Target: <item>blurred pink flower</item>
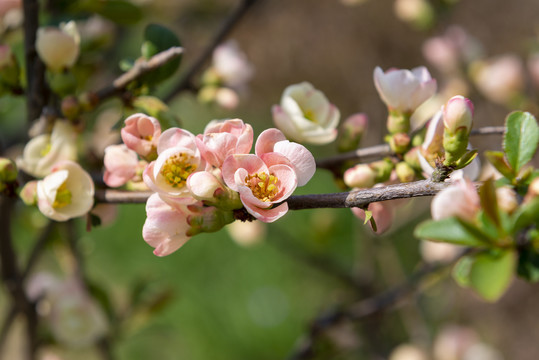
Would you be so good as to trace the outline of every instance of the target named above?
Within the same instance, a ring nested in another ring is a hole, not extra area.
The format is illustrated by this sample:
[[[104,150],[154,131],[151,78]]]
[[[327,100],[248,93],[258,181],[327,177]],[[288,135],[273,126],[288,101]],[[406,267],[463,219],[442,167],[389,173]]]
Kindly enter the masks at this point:
[[[57,221],[65,221],[72,218],[81,216],[89,212],[94,203],[94,184],[89,174],[77,163],[70,161],[62,161],[54,166],[50,175],[39,181],[37,185],[37,197],[39,210],[46,216]]]
[[[105,148],[104,163],[105,168],[104,179],[105,184],[110,187],[118,187],[124,185],[136,175],[137,167],[139,161],[138,158],[137,153],[129,149],[124,143],[119,145],[111,145]]]
[[[121,130],[121,136],[124,143],[129,149],[133,150],[142,157],[147,157],[156,152],[157,145],[161,132],[161,127],[159,122],[157,119],[141,113],[138,113],[130,116],[124,121],[125,125]]]
[[[246,154],[250,152],[253,141],[253,130],[250,124],[245,124],[241,119],[233,119],[222,121],[213,121],[208,124],[204,130],[204,134],[200,134],[196,136],[196,144],[202,156],[208,164],[220,168],[227,156],[234,154]]]
[[[473,221],[480,209],[480,198],[474,185],[470,180],[462,178],[455,181],[449,186],[437,194],[433,199],[431,203],[431,212],[433,220],[440,220],[452,216],[456,216],[465,221]]]
[[[422,66],[411,70],[399,69],[391,69],[385,72],[380,67],[376,67],[374,74],[374,80],[376,88],[381,98],[391,111],[397,111],[410,114],[414,112],[417,108],[435,93],[437,87],[435,79],[432,79],[430,74],[426,68]]]
[[[224,84],[233,88],[241,90],[246,87],[247,83],[252,77],[254,72],[254,68],[245,55],[240,49],[237,42],[233,40],[229,40],[216,48],[213,54],[213,66],[219,76],[222,80]]]
[[[508,54],[487,60],[489,61],[476,64],[472,75],[476,85],[482,94],[491,101],[502,104],[506,104],[512,100],[518,94],[523,91],[524,85],[524,68],[521,59],[517,56],[513,54]]]

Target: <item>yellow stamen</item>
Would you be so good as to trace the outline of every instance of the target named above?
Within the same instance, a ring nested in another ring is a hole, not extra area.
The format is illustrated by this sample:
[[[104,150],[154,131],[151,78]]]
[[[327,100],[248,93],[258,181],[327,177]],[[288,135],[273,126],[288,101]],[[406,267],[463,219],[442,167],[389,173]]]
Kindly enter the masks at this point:
[[[58,189],[56,195],[55,200],[53,203],[53,208],[61,208],[72,203],[71,202],[72,195],[71,191],[67,189],[67,188],[64,182]]]
[[[45,156],[50,152],[51,148],[51,144],[50,142],[45,146],[46,147],[42,149],[40,153],[41,157],[44,157]]]
[[[261,200],[265,202],[269,202],[274,199],[278,192],[278,183],[279,181],[277,177],[273,175],[268,176],[266,173],[261,172],[250,175],[247,175],[244,180],[246,185],[250,188],[254,196]]]
[[[197,169],[197,165],[193,163],[194,157],[188,154],[182,153],[178,153],[168,158],[162,168],[161,173],[167,183],[176,188],[181,188],[185,186],[186,181],[187,177]]]

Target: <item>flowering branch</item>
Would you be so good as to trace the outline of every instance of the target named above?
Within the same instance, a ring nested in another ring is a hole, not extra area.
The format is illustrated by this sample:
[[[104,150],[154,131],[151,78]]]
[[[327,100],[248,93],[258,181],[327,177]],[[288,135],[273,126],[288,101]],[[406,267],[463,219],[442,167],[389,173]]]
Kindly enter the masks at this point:
[[[397,304],[421,287],[423,279],[432,274],[443,271],[454,264],[464,256],[469,254],[471,250],[467,249],[456,256],[447,262],[441,263],[427,264],[410,276],[407,281],[400,285],[374,296],[352,304],[344,308],[328,310],[316,318],[311,324],[309,332],[299,345],[288,358],[290,360],[304,360],[314,357],[314,346],[316,341],[323,333],[323,332],[345,320],[359,321],[367,317],[384,312]]]
[[[183,91],[190,88],[193,77],[200,71],[206,62],[211,56],[216,47],[222,42],[235,27],[251,7],[255,4],[257,0],[242,0],[240,4],[229,16],[215,34],[213,38],[207,46],[191,66],[190,68],[186,70],[184,74],[177,84],[174,89],[171,90],[169,94],[164,97],[164,101],[167,102],[171,100],[174,96]]]
[[[321,168],[330,170],[335,168],[344,162],[352,160],[356,160],[356,161],[375,158],[380,158],[391,155],[393,154],[388,144],[381,144],[356,150],[317,160],[316,162],[317,168]],[[505,128],[504,126],[490,126],[477,129],[473,129],[470,134],[471,136],[488,135],[500,135],[504,134]]]
[[[113,96],[122,91],[131,83],[143,75],[164,65],[175,58],[179,56],[183,53],[183,48],[179,47],[172,47],[153,56],[148,61],[138,61],[130,70],[114,80],[112,84],[96,92],[97,101],[101,102],[102,101]]]

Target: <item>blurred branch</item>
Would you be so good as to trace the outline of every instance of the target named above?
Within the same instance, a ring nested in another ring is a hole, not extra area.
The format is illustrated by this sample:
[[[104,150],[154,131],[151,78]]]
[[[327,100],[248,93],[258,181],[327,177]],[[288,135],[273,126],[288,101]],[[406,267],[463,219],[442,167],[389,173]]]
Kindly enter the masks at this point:
[[[317,168],[321,168],[331,170],[333,170],[338,167],[344,162],[352,160],[357,161],[374,158],[380,158],[392,155],[392,153],[388,144],[381,144],[356,150],[317,160],[316,163]],[[491,126],[477,129],[472,129],[470,136],[495,135],[503,135],[505,131],[505,126]]]
[[[216,47],[227,37],[248,11],[258,0],[241,0],[239,5],[224,22],[215,34],[210,42],[199,56],[185,72],[180,79],[175,87],[164,98],[164,102],[169,102],[174,96],[183,91],[192,87],[192,82],[193,78],[202,68],[211,56]]]
[[[331,309],[323,313],[314,320],[310,326],[309,332],[288,358],[290,360],[305,360],[314,357],[314,346],[318,338],[327,330],[345,320],[358,321],[370,316],[384,312],[396,305],[421,287],[423,279],[435,273],[442,271],[456,263],[462,257],[469,254],[471,250],[467,249],[448,262],[441,263],[427,264],[410,276],[407,281],[400,285],[374,296],[347,306],[343,308]]]
[[[28,343],[26,357],[28,359],[34,359],[37,346],[37,314],[33,303],[28,299],[23,286],[22,277],[17,262],[17,257],[13,246],[11,234],[11,215],[13,211],[16,200],[15,198],[0,197],[0,228],[0,254],[2,277],[5,286],[12,299],[14,305],[18,313],[22,313],[26,318],[27,339]]]
[[[425,196],[432,196],[450,185],[450,183],[440,182],[434,182],[430,180],[422,180],[414,182],[397,184],[374,188],[339,193],[325,194],[299,195],[289,197],[286,201],[290,210],[295,210],[321,208],[340,208],[363,207],[371,203],[389,200]],[[148,198],[152,193],[148,191],[139,192],[105,189],[101,189],[95,191],[95,201],[101,203],[114,203],[118,204],[135,203],[145,203]]]
[[[175,58],[179,56],[183,53],[183,48],[179,47],[172,47],[153,56],[148,60],[138,60],[131,69],[114,80],[112,84],[100,90],[95,93],[98,102],[101,102],[125,90],[128,85],[143,75],[164,65]]]
[[[55,225],[55,222],[50,221],[45,228],[41,233],[35,243],[31,251],[30,255],[24,268],[21,275],[21,282],[24,282],[28,276],[36,262],[40,254],[43,250],[50,236]],[[17,304],[13,304],[4,319],[0,332],[0,355],[1,353],[10,329],[18,313]]]
[[[23,0],[24,27],[24,40],[27,86],[26,92],[27,98],[27,122],[30,123],[40,116],[45,105],[48,94],[48,90],[45,80],[45,66],[38,56],[35,45],[39,23],[39,2],[36,0]]]

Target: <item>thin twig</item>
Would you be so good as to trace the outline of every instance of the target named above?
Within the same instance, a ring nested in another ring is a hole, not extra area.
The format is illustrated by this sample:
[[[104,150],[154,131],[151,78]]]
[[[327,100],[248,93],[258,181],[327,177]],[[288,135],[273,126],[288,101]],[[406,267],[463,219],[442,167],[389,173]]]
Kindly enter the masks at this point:
[[[339,167],[343,163],[347,161],[361,161],[369,159],[380,158],[392,155],[389,145],[386,144],[376,145],[377,146],[368,147],[349,152],[344,153],[317,160],[316,162],[317,168],[332,170]],[[491,126],[471,130],[470,136],[487,135],[500,135],[505,133],[505,126]]]
[[[211,56],[216,47],[227,37],[247,12],[257,0],[242,0],[237,8],[234,10],[215,34],[210,42],[207,46],[189,68],[185,72],[176,85],[169,94],[164,97],[164,102],[169,102],[174,96],[183,91],[190,88],[194,77],[202,68]]]
[[[27,94],[27,121],[29,123],[37,119],[41,114],[42,110],[45,106],[48,94],[47,87],[45,80],[45,66],[38,56],[35,45],[39,23],[39,2],[36,0],[23,0],[24,26],[24,40],[27,83],[26,96]]]
[[[359,321],[369,316],[384,312],[401,302],[407,297],[421,287],[422,280],[428,276],[445,269],[454,264],[460,259],[472,251],[467,249],[449,261],[444,263],[426,264],[419,270],[411,275],[406,282],[394,288],[377,295],[342,308],[333,308],[324,312],[312,322],[309,332],[306,336],[288,358],[288,360],[305,360],[314,356],[314,346],[318,338],[328,329],[338,324],[344,320]]]
[[[321,208],[340,208],[363,207],[371,203],[389,200],[425,196],[433,196],[443,189],[450,185],[450,183],[438,182],[434,182],[430,180],[421,180],[414,182],[397,184],[374,188],[339,193],[325,194],[302,195],[292,196],[286,200],[290,210],[295,210]],[[124,191],[120,190],[101,189],[96,191],[95,196],[96,202],[103,203],[114,203],[118,204],[135,203],[144,203],[152,193],[147,191],[141,192]]]
[[[179,47],[172,47],[155,55],[148,60],[138,60],[130,70],[114,80],[112,84],[100,90],[95,93],[97,102],[100,102],[121,92],[131,83],[143,75],[164,65],[175,58],[179,56],[183,53],[183,48]]]

